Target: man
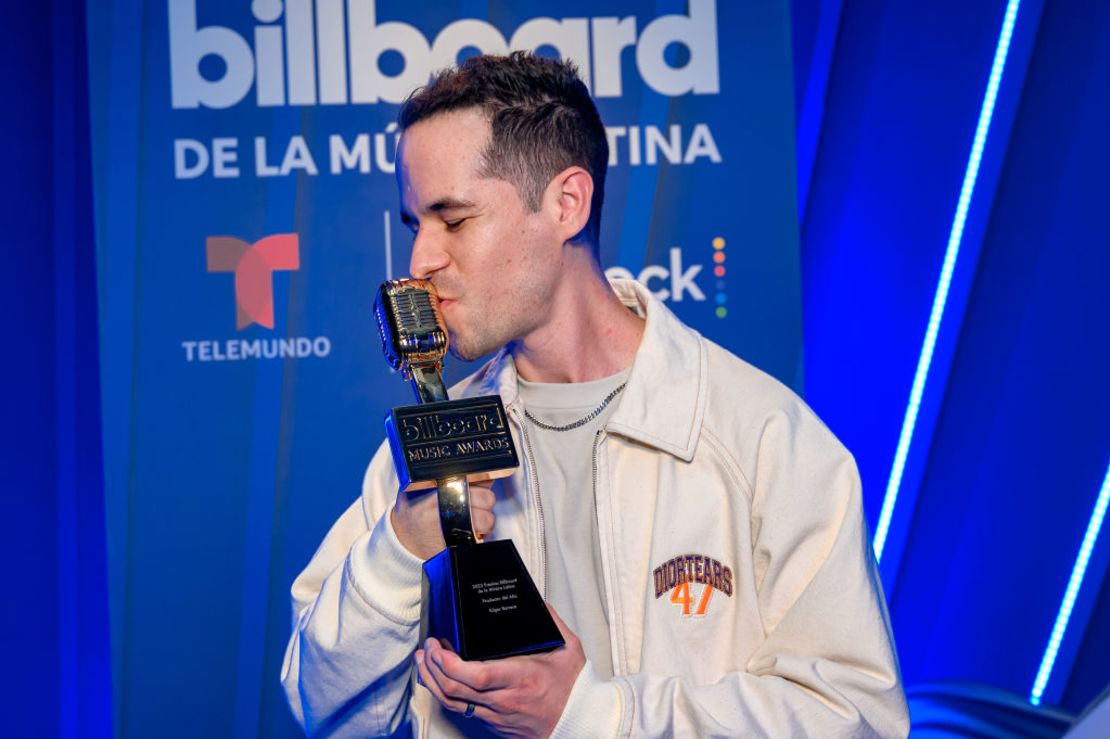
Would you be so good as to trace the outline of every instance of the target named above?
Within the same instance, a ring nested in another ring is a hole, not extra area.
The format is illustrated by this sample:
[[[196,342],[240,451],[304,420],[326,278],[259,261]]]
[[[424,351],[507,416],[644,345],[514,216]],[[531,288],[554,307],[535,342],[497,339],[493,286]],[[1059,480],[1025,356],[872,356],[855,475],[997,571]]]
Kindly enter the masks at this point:
[[[861,513],[858,477],[851,457],[791,391],[685,327],[645,289],[629,282],[607,283],[597,260],[599,223],[608,150],[600,117],[571,65],[517,53],[507,57],[477,57],[439,75],[402,107],[398,175],[404,220],[415,233],[410,273],[437,286],[454,353],[470,359],[501,349],[484,368],[452,391],[452,397],[500,392],[522,455],[521,469],[492,488],[471,487],[475,531],[514,540],[563,633],[567,646],[546,654],[467,663],[432,640],[418,645],[421,563],[444,547],[434,494],[401,495],[387,447],[381,447],[367,471],[362,497],[343,514],[293,587],[295,623],[282,674],[293,712],[311,734],[378,735],[410,730],[421,735],[507,734],[529,736],[903,736],[909,728],[888,622]]]

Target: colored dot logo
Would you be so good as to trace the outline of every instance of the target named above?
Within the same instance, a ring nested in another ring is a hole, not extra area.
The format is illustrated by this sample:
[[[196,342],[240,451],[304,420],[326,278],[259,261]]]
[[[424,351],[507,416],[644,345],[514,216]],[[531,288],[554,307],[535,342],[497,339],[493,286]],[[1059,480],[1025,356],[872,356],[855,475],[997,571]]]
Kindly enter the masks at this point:
[[[716,288],[715,301],[717,305],[715,315],[723,320],[727,315],[727,298],[725,278],[726,270],[725,264],[726,260],[726,243],[724,237],[718,236],[712,240],[714,266],[713,271],[716,281]]]

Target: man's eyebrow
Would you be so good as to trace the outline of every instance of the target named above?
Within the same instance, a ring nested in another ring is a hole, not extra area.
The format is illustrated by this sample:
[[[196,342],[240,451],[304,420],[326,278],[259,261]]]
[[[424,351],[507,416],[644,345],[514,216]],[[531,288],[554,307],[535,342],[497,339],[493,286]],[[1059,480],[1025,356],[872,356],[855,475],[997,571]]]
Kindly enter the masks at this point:
[[[470,208],[476,207],[474,203],[470,201],[449,197],[445,197],[430,204],[425,210],[427,212],[436,213],[440,213],[448,210]],[[410,226],[418,220],[409,210],[403,208],[400,212],[400,219],[404,225]]]
[[[446,210],[467,208],[471,208],[476,205],[472,202],[449,197],[445,197],[434,202],[427,207],[427,211],[438,213]]]

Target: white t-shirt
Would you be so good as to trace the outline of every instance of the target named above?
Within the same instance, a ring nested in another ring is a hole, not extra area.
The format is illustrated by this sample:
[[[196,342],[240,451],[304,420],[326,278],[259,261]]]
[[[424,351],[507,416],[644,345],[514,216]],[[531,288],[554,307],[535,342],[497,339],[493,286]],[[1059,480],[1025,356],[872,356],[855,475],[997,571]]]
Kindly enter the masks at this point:
[[[518,379],[520,396],[529,416],[526,421],[536,466],[547,558],[547,599],[579,638],[598,675],[603,679],[612,678],[611,644],[602,572],[595,492],[593,453],[596,435],[619,402],[620,393],[595,417],[578,427],[561,431],[546,429],[535,422],[561,427],[586,417],[600,405],[608,395],[627,381],[630,368],[615,375],[584,383],[536,383]]]

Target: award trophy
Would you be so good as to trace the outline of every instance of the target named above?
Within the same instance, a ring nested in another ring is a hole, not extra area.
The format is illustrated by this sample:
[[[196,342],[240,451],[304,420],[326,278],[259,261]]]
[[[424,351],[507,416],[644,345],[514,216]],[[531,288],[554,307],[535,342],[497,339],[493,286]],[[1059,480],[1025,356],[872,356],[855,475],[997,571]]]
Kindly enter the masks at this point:
[[[444,641],[465,660],[482,660],[547,651],[565,644],[511,539],[480,543],[474,533],[470,513],[468,484],[510,475],[519,463],[500,397],[495,395],[449,400],[441,373],[448,341],[433,285],[421,280],[386,281],[379,290],[374,308],[387,362],[413,384],[419,405],[396,407],[386,415],[385,424],[402,494],[436,488],[446,549],[424,563],[421,627],[421,642],[429,636]]]

